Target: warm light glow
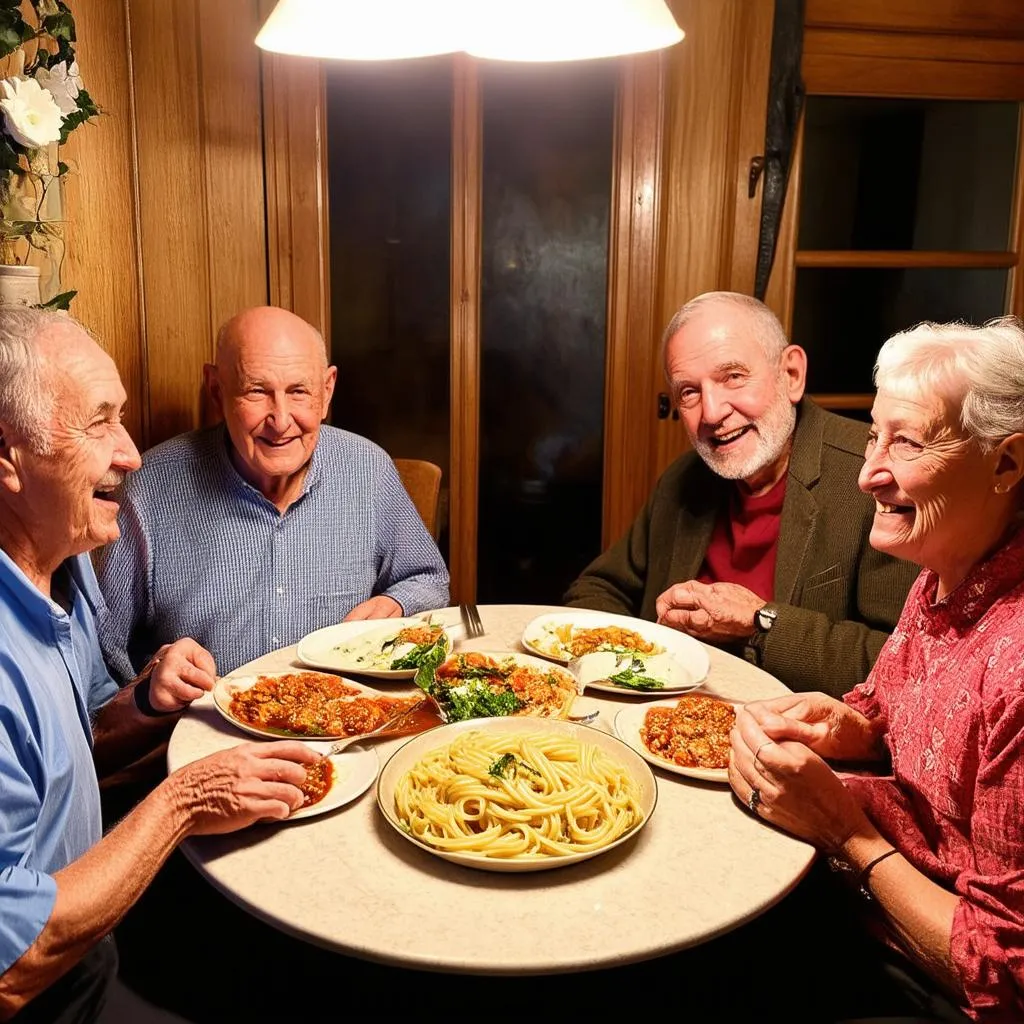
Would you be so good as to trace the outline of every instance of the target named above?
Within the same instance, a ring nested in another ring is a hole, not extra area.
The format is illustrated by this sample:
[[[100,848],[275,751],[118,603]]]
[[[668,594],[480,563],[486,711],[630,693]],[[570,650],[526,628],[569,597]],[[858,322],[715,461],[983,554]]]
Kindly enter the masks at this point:
[[[663,48],[684,38],[664,0],[279,0],[257,37],[256,44],[266,50],[302,56],[364,60],[407,58],[465,50],[478,57],[519,61],[562,61],[614,56]]]
[[[419,57],[456,51],[464,48],[463,0],[279,0],[254,41],[262,49],[299,56],[364,60],[380,60]]]
[[[513,61],[564,61],[613,56],[659,49],[680,41],[684,34],[675,21],[664,0],[479,0],[466,8],[469,25],[465,49],[474,56]]]

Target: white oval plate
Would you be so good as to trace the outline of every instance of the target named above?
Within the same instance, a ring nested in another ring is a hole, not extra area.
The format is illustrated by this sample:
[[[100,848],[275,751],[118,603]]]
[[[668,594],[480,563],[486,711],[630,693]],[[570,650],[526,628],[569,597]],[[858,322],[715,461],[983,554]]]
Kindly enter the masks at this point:
[[[439,727],[414,737],[397,750],[386,763],[378,779],[377,802],[384,817],[397,833],[420,850],[456,864],[494,872],[530,872],[567,866],[598,856],[633,839],[649,821],[657,803],[657,783],[648,765],[629,746],[610,734],[582,725],[555,719],[510,717],[469,720]],[[394,796],[399,780],[426,754],[448,744],[461,733],[478,731],[501,735],[548,731],[561,736],[567,735],[583,743],[592,743],[606,751],[628,769],[640,785],[640,802],[644,817],[641,823],[611,843],[592,851],[538,859],[492,858],[477,853],[445,851],[434,848],[411,835],[400,824],[394,809]]]
[[[218,679],[213,690],[214,705],[219,713],[231,724],[244,732],[261,738],[309,740],[311,737],[279,730],[274,730],[252,725],[236,718],[230,711],[231,696],[239,690],[246,690],[255,684],[260,678],[272,678],[296,674],[307,669],[296,669],[256,674],[228,675]],[[359,690],[361,695],[369,697],[384,697],[381,692],[347,678],[341,678],[341,682]],[[313,741],[341,739],[349,734],[339,734],[328,736],[316,736]]]
[[[563,649],[560,654],[554,645],[561,646],[552,632],[554,628],[568,624],[585,628],[599,628],[603,626],[615,626],[632,630],[650,642],[660,647],[682,666],[691,679],[687,685],[651,691],[640,691],[610,683],[590,682],[587,687],[607,692],[626,693],[641,697],[655,697],[662,694],[683,693],[700,685],[707,677],[710,667],[709,655],[703,644],[689,635],[662,625],[626,616],[584,609],[541,615],[526,625],[521,640],[524,647],[541,656],[567,665],[574,659]]]
[[[682,766],[661,757],[649,750],[643,742],[640,731],[647,711],[653,707],[675,707],[677,700],[663,700],[624,707],[617,712],[614,721],[615,732],[619,737],[649,763],[670,772],[681,775],[711,782],[728,783],[728,768],[717,769]],[[738,709],[743,705],[733,702],[728,702]]]
[[[289,822],[316,816],[336,809],[360,797],[373,783],[378,776],[380,766],[377,752],[374,748],[354,745],[337,755],[329,755],[334,771],[334,777],[331,787],[322,799],[316,803],[299,809],[283,820]]]
[[[426,624],[422,618],[408,617],[385,620],[360,620],[341,623],[318,630],[307,635],[298,643],[297,659],[309,667],[336,672],[351,672],[370,677],[394,681],[412,679],[416,673],[415,669],[395,670],[369,667],[360,663],[360,658],[365,658],[371,649],[383,642],[385,638],[408,626],[422,626]],[[449,653],[453,645],[453,627],[441,625],[448,638]],[[336,650],[342,646],[347,650]]]

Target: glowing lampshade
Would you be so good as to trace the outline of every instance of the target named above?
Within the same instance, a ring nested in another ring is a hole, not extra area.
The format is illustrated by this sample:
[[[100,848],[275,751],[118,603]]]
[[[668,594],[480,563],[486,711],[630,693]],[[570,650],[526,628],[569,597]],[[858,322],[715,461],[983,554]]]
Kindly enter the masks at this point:
[[[466,6],[467,32],[464,49],[478,57],[517,61],[567,61],[613,56],[659,49],[680,41],[685,36],[663,0],[478,0]]]
[[[517,61],[566,61],[612,56],[664,48],[684,38],[664,0],[279,0],[256,38],[257,45],[266,50],[302,56],[364,60],[408,58],[465,50],[478,57]]]
[[[262,49],[291,55],[362,60],[378,60],[421,57],[464,49],[463,0],[279,0],[254,41]]]

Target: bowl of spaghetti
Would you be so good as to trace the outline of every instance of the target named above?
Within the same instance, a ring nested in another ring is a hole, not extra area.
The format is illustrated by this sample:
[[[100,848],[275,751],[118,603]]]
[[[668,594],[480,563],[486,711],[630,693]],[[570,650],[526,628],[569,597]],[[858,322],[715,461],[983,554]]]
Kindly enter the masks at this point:
[[[605,732],[557,719],[492,718],[452,723],[415,737],[393,754],[378,779],[377,803],[387,822],[403,837],[426,851],[449,861],[476,868],[502,872],[542,870],[577,863],[613,849],[635,837],[655,810],[657,786],[649,764],[625,743]]]

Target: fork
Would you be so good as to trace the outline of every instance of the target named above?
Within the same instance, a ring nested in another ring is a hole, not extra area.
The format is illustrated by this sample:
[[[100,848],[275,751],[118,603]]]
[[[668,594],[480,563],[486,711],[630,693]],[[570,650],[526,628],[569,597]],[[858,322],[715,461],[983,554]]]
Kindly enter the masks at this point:
[[[374,729],[366,733],[356,734],[338,739],[333,743],[325,756],[333,756],[341,753],[351,744],[394,731],[397,726],[415,712],[421,709],[430,702],[425,699],[393,716]]]
[[[466,637],[469,639],[476,638],[484,635],[485,633],[477,606],[474,604],[460,604],[460,615],[466,631]]]

